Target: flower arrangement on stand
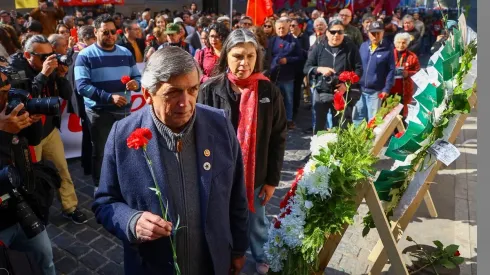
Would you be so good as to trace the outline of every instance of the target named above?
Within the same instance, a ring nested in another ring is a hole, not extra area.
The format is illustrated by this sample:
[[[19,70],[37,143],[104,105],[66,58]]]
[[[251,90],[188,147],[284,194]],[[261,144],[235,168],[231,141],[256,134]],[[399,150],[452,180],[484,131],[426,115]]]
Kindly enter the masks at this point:
[[[155,193],[158,198],[162,214],[162,218],[166,221],[169,219],[168,214],[168,200],[165,208],[163,201],[163,196],[157,181],[153,168],[153,164],[147,153],[147,146],[148,142],[152,139],[152,132],[147,128],[136,128],[130,135],[127,139],[127,144],[128,148],[138,150],[142,148],[143,153],[152,177],[154,183],[154,187],[150,187],[149,189],[155,192]],[[180,221],[180,216],[178,216],[174,229],[169,239],[172,250],[172,254],[174,263],[174,267],[175,275],[181,275],[181,271],[177,262],[176,239],[178,230],[184,227],[179,227]]]
[[[275,218],[270,227],[268,241],[264,247],[272,272],[287,275],[305,275],[315,271],[319,268],[318,255],[329,235],[341,233],[345,223],[352,224],[353,218],[357,211],[354,199],[357,185],[372,177],[373,170],[372,166],[378,160],[370,154],[372,146],[373,131],[367,128],[367,124],[363,122],[360,126],[349,125],[345,128],[335,128],[327,132],[320,132],[312,138],[310,146],[311,157],[303,169],[299,170],[292,186],[280,204],[280,215]],[[344,72],[338,78],[346,83],[346,92],[337,92],[337,115],[341,115],[340,126],[344,120],[343,108],[348,104],[347,100],[350,87],[360,79],[352,72]]]

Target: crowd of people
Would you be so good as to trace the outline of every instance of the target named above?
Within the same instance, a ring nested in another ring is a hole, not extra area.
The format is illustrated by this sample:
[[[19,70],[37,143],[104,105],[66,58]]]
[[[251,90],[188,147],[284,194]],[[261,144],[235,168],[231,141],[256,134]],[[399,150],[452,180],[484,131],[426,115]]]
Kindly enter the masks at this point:
[[[251,17],[235,12],[231,15],[199,11],[195,3],[181,11],[164,10],[154,13],[149,9],[127,17],[119,13],[75,11],[75,15],[67,15],[58,4],[40,0],[40,6],[27,15],[0,10],[0,125],[0,139],[9,141],[15,135],[37,132],[28,138],[32,162],[51,161],[60,175],[58,192],[64,216],[77,224],[87,223],[87,217],[79,208],[74,186],[64,154],[64,147],[60,134],[60,114],[19,112],[23,106],[6,112],[11,88],[24,88],[32,98],[58,97],[68,101],[69,111],[80,116],[83,132],[82,165],[86,174],[91,174],[95,188],[93,210],[98,222],[124,242],[125,274],[172,274],[176,263],[184,274],[239,274],[245,262],[245,253],[250,248],[258,274],[266,274],[269,268],[264,250],[268,229],[265,207],[279,184],[288,130],[294,129],[301,102],[311,109],[311,133],[371,120],[386,97],[397,93],[403,100],[405,118],[414,92],[414,85],[411,78],[421,67],[420,57],[435,52],[458,23],[449,19],[444,26],[441,14],[407,13],[399,8],[391,15],[371,13],[369,9],[352,12],[349,8],[329,13],[314,10],[310,12],[287,10],[278,12],[256,25]],[[32,252],[44,274],[55,274],[51,246],[45,230],[31,239],[23,233],[13,203],[0,205],[0,229],[0,241],[16,250]],[[343,71],[353,71],[361,80],[349,88],[344,124],[340,126],[333,101],[334,94],[346,92],[346,85],[337,78]],[[153,134],[145,145],[145,154],[127,147],[126,139],[136,128],[148,128]],[[161,203],[151,189],[155,180],[161,186],[168,208],[168,218],[164,220],[160,214]],[[131,92],[141,92],[147,104],[142,110],[131,115]],[[186,227],[179,231],[176,244],[177,263],[172,252],[170,240],[178,220]],[[10,150],[0,151],[3,166],[14,156]],[[13,73],[23,76],[24,81],[11,81]],[[148,169],[146,156],[155,164]],[[145,63],[143,72],[138,66]]]

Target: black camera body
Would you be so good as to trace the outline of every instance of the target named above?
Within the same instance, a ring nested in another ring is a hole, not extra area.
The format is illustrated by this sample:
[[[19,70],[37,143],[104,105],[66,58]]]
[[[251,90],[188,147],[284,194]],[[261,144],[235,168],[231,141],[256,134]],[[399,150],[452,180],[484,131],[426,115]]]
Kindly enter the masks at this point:
[[[40,220],[29,205],[21,194],[27,192],[22,185],[22,179],[17,169],[11,165],[7,165],[0,170],[0,184],[8,188],[9,192],[5,194],[1,194],[1,197],[5,199],[0,204],[6,203],[13,204],[15,209],[15,215],[27,238],[30,239],[36,236],[40,233],[45,230],[45,225]]]
[[[72,60],[73,51],[69,51],[67,54],[67,55],[56,54],[56,57],[59,65],[70,66],[73,64],[73,58]]]
[[[319,81],[317,89],[318,93],[328,93],[333,94],[336,87],[340,82],[338,75],[334,74],[327,76],[322,75],[318,77],[318,81]]]
[[[8,99],[7,103],[6,114],[10,114],[11,111],[20,104],[24,104],[24,108],[19,113],[19,115],[25,113],[26,110],[30,114],[41,114],[51,116],[59,116],[61,110],[60,105],[61,103],[59,97],[34,98],[30,98],[30,93],[26,91],[21,89],[11,88],[8,94]]]

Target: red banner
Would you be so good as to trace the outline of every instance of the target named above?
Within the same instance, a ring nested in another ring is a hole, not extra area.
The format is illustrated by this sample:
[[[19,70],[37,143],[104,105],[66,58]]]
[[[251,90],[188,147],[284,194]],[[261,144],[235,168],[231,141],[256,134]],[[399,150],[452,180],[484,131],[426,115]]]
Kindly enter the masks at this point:
[[[247,10],[246,15],[251,17],[253,20],[254,25],[258,26],[262,25],[267,17],[273,15],[273,9],[272,0],[248,0],[247,6]]]
[[[58,6],[84,6],[103,5],[107,4],[120,5],[124,5],[124,0],[59,0]]]

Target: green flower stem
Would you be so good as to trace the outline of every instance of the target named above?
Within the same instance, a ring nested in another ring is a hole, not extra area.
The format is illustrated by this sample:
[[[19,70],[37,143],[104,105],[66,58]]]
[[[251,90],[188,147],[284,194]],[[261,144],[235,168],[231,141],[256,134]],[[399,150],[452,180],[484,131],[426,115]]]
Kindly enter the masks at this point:
[[[143,148],[143,152],[148,165],[150,169],[149,169],[154,182],[155,187],[157,191],[156,194],[159,200],[160,206],[164,220],[167,221],[167,217],[168,213],[163,204],[162,194],[159,186],[157,183],[156,177],[153,170],[152,165],[152,163],[147,153],[146,144]],[[177,261],[176,247],[173,240],[174,236],[171,235],[169,238],[171,247],[172,247],[172,254],[174,262],[175,270],[175,274],[177,275],[181,275],[181,272],[179,267]]]

